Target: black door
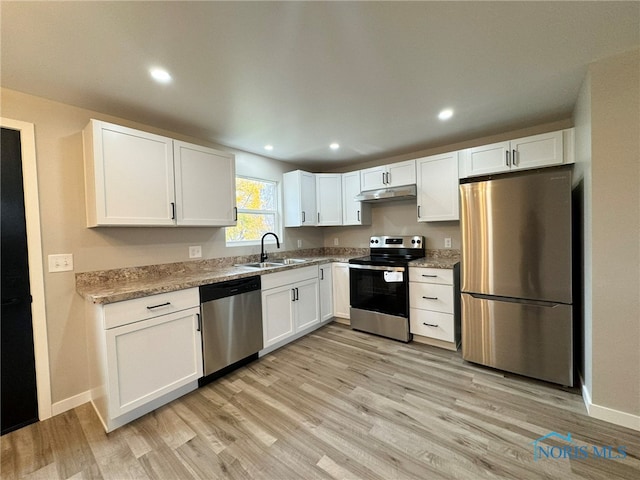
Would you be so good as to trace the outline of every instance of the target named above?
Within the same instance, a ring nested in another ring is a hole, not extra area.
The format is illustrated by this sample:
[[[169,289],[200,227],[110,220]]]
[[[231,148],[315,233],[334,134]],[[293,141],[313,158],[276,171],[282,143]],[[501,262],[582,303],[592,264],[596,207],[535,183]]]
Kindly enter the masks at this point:
[[[1,380],[1,433],[4,434],[38,421],[35,366],[27,246],[20,138],[20,131],[2,128],[0,137],[1,141],[0,151],[1,239],[1,294],[2,300],[0,324],[1,346],[0,360]]]

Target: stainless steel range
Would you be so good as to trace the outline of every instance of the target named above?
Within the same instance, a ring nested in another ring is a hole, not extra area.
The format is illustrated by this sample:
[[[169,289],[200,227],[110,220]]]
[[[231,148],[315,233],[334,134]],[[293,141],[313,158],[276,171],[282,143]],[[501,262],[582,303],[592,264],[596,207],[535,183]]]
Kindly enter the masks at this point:
[[[425,241],[423,236],[373,236],[370,240],[370,256],[351,259],[349,263],[350,281],[350,312],[351,328],[406,342],[411,340],[409,329],[409,297],[408,262],[425,256]]]

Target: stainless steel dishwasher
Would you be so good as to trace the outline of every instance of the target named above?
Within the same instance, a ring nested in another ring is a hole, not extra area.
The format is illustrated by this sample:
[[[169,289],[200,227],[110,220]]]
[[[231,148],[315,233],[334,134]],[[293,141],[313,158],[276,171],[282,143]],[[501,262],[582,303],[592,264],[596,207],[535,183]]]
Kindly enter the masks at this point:
[[[258,353],[263,347],[262,311],[261,306],[261,284],[259,275],[246,278],[207,285],[200,287],[204,375],[199,382],[201,386],[237,368],[258,358]]]

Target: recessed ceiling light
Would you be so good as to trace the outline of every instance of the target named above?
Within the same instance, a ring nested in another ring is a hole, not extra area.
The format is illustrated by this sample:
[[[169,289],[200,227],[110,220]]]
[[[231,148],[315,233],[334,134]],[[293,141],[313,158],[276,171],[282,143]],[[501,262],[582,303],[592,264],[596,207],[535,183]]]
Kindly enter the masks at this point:
[[[274,149],[273,145],[269,144],[268,144],[264,146],[264,149],[268,151],[272,151]]]
[[[453,115],[453,110],[451,109],[444,109],[438,114],[438,118],[441,120],[445,120],[450,119]]]
[[[329,147],[331,148],[329,149],[336,150],[340,148],[340,145],[337,143],[331,143]]]
[[[170,82],[172,78],[170,74],[165,70],[160,68],[152,68],[150,71],[151,76],[157,81],[161,83],[168,83]]]

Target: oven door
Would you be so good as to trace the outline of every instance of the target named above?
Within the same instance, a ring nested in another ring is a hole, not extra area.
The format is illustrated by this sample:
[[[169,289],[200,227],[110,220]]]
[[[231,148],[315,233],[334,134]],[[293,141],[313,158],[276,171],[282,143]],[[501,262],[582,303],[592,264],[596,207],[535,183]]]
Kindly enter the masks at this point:
[[[372,265],[350,264],[350,300],[351,308],[381,313],[401,317],[408,318],[408,278],[406,266],[386,266]]]

